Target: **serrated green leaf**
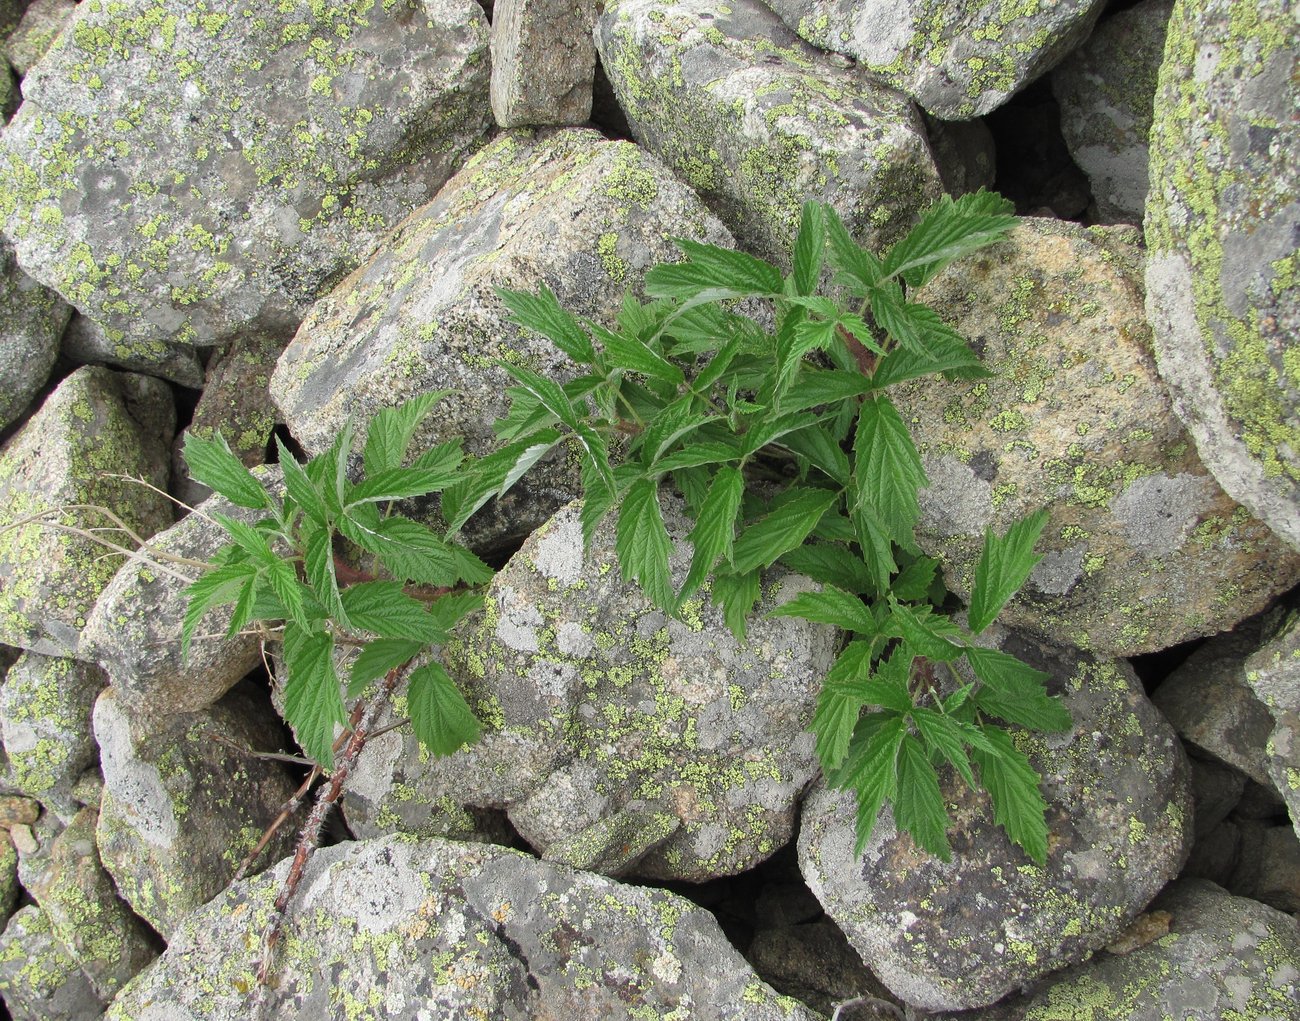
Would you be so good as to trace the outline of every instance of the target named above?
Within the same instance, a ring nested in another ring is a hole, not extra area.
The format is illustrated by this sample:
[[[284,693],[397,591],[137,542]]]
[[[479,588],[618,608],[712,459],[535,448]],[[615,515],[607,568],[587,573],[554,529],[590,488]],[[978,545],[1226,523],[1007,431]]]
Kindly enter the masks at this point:
[[[330,514],[321,490],[310,478],[302,467],[285,447],[278,437],[276,437],[278,460],[288,496],[307,517],[319,526],[327,526]]]
[[[419,641],[429,644],[445,640],[445,634],[423,604],[405,594],[400,584],[392,581],[373,581],[350,586],[341,593],[344,609],[353,625],[382,637]]]
[[[873,388],[871,382],[856,371],[816,369],[804,367],[800,374],[797,389],[787,395],[781,404],[787,413],[821,405],[834,403],[866,394]]]
[[[418,471],[440,471],[450,476],[459,469],[464,460],[461,437],[458,437],[433,446],[415,458],[410,465],[411,469]]]
[[[693,409],[694,399],[690,394],[662,409],[641,435],[640,446],[643,463],[650,467],[670,448],[684,437],[708,424],[719,420],[718,416],[703,414]]]
[[[285,629],[283,653],[288,675],[285,687],[285,715],[305,753],[328,771],[333,765],[332,748],[335,724],[345,725],[347,718],[333,661],[333,638],[329,632],[309,632],[291,625]]]
[[[804,458],[834,481],[847,486],[850,476],[850,465],[848,457],[834,437],[819,423],[815,422],[808,427],[787,434],[778,441],[779,445]]]
[[[380,638],[371,641],[364,645],[351,667],[347,694],[350,699],[359,696],[372,681],[387,674],[390,670],[403,666],[417,656],[425,647],[423,643],[404,639]]]
[[[980,778],[993,803],[995,822],[1002,826],[1012,841],[1021,846],[1032,859],[1040,865],[1046,864],[1048,848],[1048,830],[1045,817],[1047,805],[1039,788],[1040,778],[1025,755],[1016,748],[1006,732],[995,726],[981,728],[991,750],[972,748],[972,755],[980,770]]]
[[[394,515],[380,520],[372,537],[374,541],[366,549],[375,554],[394,577],[425,585],[450,587],[456,583],[459,577],[457,557],[452,547],[423,525],[399,515]]]
[[[234,541],[249,557],[252,562],[261,567],[280,562],[279,557],[271,548],[266,534],[257,528],[245,522],[214,511],[211,516],[231,537]]]
[[[583,498],[579,513],[579,517],[583,535],[584,546],[590,546],[597,529],[615,503],[617,496],[615,489],[596,469],[589,461],[583,461],[580,467],[580,473],[583,485]]]
[[[659,608],[670,610],[676,605],[669,572],[670,540],[664,524],[658,498],[658,486],[654,480],[643,478],[633,484],[625,495],[619,511],[616,532],[616,551],[623,581],[636,580],[647,597]]]
[[[581,417],[561,385],[523,366],[506,362],[499,362],[500,367],[517,380],[523,387],[534,395],[544,407],[572,430],[578,427]]]
[[[747,456],[789,434],[808,427],[810,417],[804,412],[787,412],[771,417],[765,417],[755,422],[744,435],[740,437],[743,455]]]
[[[951,850],[946,835],[949,819],[939,785],[937,774],[920,743],[910,735],[904,735],[899,751],[898,760],[899,777],[893,803],[895,821],[899,829],[910,833],[918,845],[945,862],[951,861]]]
[[[441,597],[429,607],[429,612],[435,623],[443,632],[449,634],[462,619],[470,613],[481,608],[484,604],[484,597],[481,593],[457,592]]]
[[[460,581],[468,585],[479,585],[484,584],[491,580],[495,573],[490,566],[470,551],[456,543],[449,543],[452,553],[456,573]]]
[[[964,650],[961,646],[965,635],[945,614],[935,612],[929,605],[919,606],[900,603],[890,595],[890,615],[885,629],[887,633],[901,638],[911,646],[918,655],[940,662],[950,662],[958,658]]]
[[[883,265],[876,256],[853,241],[838,214],[831,206],[825,205],[825,211],[830,263],[838,272],[837,282],[851,281],[853,285],[852,289],[855,294],[863,295],[876,285],[883,274]]]
[[[858,690],[863,680],[869,677],[876,646],[873,641],[851,641],[839,655],[823,682],[818,698],[811,728],[816,738],[816,752],[822,768],[828,774],[840,766],[846,754],[864,702]]]
[[[724,464],[738,459],[741,455],[737,448],[729,443],[707,442],[690,444],[664,456],[651,466],[656,473],[674,472],[682,469],[713,464]]]
[[[842,766],[827,778],[832,787],[854,790],[857,801],[855,855],[861,855],[870,840],[880,811],[885,801],[894,797],[897,791],[898,754],[906,729],[906,718],[893,713],[869,713],[859,720]]]
[[[990,527],[986,532],[981,557],[976,569],[968,614],[969,628],[977,636],[993,622],[1007,601],[1018,591],[1042,557],[1034,553],[1033,549],[1048,519],[1048,512],[1044,509],[1022,519],[1011,526],[1003,537],[997,537]]]
[[[732,563],[735,573],[743,574],[755,569],[769,566],[779,557],[803,543],[822,517],[839,500],[839,494],[831,490],[790,487],[788,499],[772,512],[750,525],[737,537],[733,548]]]
[[[976,729],[960,722],[945,714],[923,707],[917,707],[912,712],[911,717],[917,731],[928,747],[936,751],[957,770],[967,784],[974,787],[975,781],[966,750],[968,733],[979,733]]]
[[[316,526],[304,531],[304,569],[307,580],[328,616],[345,629],[350,626],[340,596],[336,573],[331,530],[325,527]]]
[[[891,249],[884,261],[884,273],[902,277],[912,287],[920,287],[951,261],[1002,239],[1018,221],[1012,204],[998,195],[982,190],[954,199],[946,195],[928,210],[917,225]]]
[[[183,455],[191,476],[237,506],[253,509],[274,509],[275,503],[264,488],[231,451],[223,436],[219,432],[209,441],[187,430],[183,450]]]
[[[675,387],[681,385],[685,379],[683,371],[636,337],[628,337],[593,324],[593,331],[601,342],[607,356],[607,365],[610,372],[625,372],[638,373],[652,379],[660,380]]]
[[[245,589],[251,590],[256,576],[256,567],[246,562],[226,564],[204,573],[183,590],[182,594],[187,601],[183,620],[181,640],[182,659],[186,660],[195,628],[209,609],[237,600]]]
[[[226,637],[233,637],[242,631],[245,626],[253,619],[256,612],[258,596],[266,583],[264,576],[260,574],[254,578],[252,583],[245,586],[240,592],[235,604],[230,621],[227,628]],[[282,604],[276,599],[277,608],[281,608]]]
[[[871,389],[880,389],[908,380],[941,373],[948,380],[972,380],[992,377],[992,373],[986,368],[975,353],[963,341],[956,346],[950,346],[936,352],[933,343],[929,352],[920,353],[901,348],[895,349],[879,362],[876,370],[871,379]]]
[[[693,546],[692,559],[686,580],[678,597],[678,601],[684,600],[698,589],[720,558],[728,558],[733,548],[736,521],[744,490],[744,479],[739,469],[725,465],[717,473],[701,506],[694,525],[688,536]]]
[[[893,556],[893,545],[888,531],[874,508],[859,503],[850,508],[850,518],[860,550],[863,565],[872,580],[873,589],[876,594],[885,593],[889,588],[891,578],[898,569]]]
[[[421,496],[441,490],[458,479],[459,474],[454,467],[449,470],[443,467],[425,468],[406,467],[383,471],[354,485],[348,485],[345,491],[343,501],[345,509],[363,503],[388,502]]]
[[[831,543],[806,543],[801,546],[782,555],[781,563],[792,571],[803,574],[816,581],[832,585],[856,594],[875,593],[872,577],[860,559],[845,546]],[[823,518],[823,525],[829,515]]]
[[[861,408],[854,442],[856,498],[857,505],[871,507],[892,540],[905,550],[916,551],[914,528],[921,515],[917,493],[928,481],[909,431],[891,401],[882,396],[864,402]]]
[[[982,712],[999,717],[1007,722],[1046,732],[1068,732],[1073,722],[1070,713],[1061,700],[1048,694],[1044,685],[1050,676],[1033,668],[1013,656],[995,650],[967,647],[965,656],[982,684],[973,697]]]
[[[867,636],[875,635],[878,630],[874,616],[858,595],[827,585],[820,591],[804,592],[773,610],[768,616],[775,617],[797,617],[817,623],[829,624],[844,630]]]
[[[595,360],[594,346],[577,317],[565,310],[551,291],[544,285],[534,294],[502,288],[495,289],[497,294],[510,311],[515,322],[550,339],[557,347],[577,363],[593,364]]]
[[[461,480],[444,490],[441,496],[441,507],[448,526],[447,535],[455,534],[473,514],[492,498],[502,495],[561,440],[561,434],[554,429],[545,429],[529,436],[519,439],[473,463],[464,473]]]
[[[419,426],[449,390],[442,390],[416,396],[396,407],[386,407],[377,412],[368,424],[363,456],[365,474],[370,478],[401,467],[411,440]]]
[[[413,671],[409,680],[407,695],[408,710],[413,730],[423,745],[436,756],[446,756],[477,740],[481,731],[480,724],[457,687],[440,663],[433,661]]]
[[[759,572],[755,570],[742,574],[722,572],[715,574],[712,586],[713,601],[722,607],[726,624],[738,641],[744,641],[746,634],[746,620],[761,595]]]
[[[307,611],[306,595],[307,591],[298,579],[294,569],[288,562],[277,559],[274,563],[268,564],[260,570],[260,574],[285,610],[287,619],[293,621],[303,628],[310,627],[310,617]]]
[[[809,201],[802,206],[800,228],[794,245],[792,281],[795,293],[799,295],[811,295],[815,293],[819,285],[826,241],[826,215],[824,207],[820,203]]]
[[[939,562],[932,558],[921,556],[913,560],[902,569],[892,582],[890,587],[896,598],[905,602],[923,602],[927,600],[939,568]]]
[[[735,297],[747,295],[779,295],[783,288],[783,279],[779,270],[767,262],[745,253],[683,239],[675,240],[688,259],[684,263],[656,265],[645,275],[645,289],[648,296],[660,298],[697,299],[704,296],[712,302],[715,292],[721,297]]]

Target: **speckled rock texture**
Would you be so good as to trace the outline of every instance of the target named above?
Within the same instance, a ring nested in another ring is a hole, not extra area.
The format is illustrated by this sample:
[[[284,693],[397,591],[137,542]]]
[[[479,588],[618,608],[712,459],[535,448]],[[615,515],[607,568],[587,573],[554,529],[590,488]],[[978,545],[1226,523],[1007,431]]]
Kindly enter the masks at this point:
[[[358,263],[395,222],[433,194],[484,136],[489,124],[486,20],[474,0],[374,2],[276,6],[248,0],[207,9],[179,0],[88,0],[24,83],[25,102],[0,142],[0,222],[14,242],[25,270],[103,326],[111,339],[135,349],[169,341],[211,345],[250,327],[289,335],[318,294]]]
[[[75,364],[99,364],[158,377],[191,389],[203,388],[204,370],[195,348],[190,345],[174,344],[163,342],[143,348],[134,348],[124,343],[114,343],[97,323],[83,316],[74,314],[63,334],[59,353],[61,357]]]
[[[1061,130],[1075,162],[1089,177],[1100,223],[1142,223],[1149,181],[1148,138],[1151,129],[1157,74],[1162,60],[1166,29],[1174,0],[1145,0],[1102,21],[1086,42],[1051,73],[1051,85],[1061,111]]]
[[[13,1021],[82,1021],[99,1016],[107,1002],[97,996],[88,979],[52,932],[48,917],[38,905],[28,904],[20,909],[9,921],[0,937],[0,994]]]
[[[922,491],[918,541],[926,552],[945,561],[945,581],[965,598],[989,527],[1001,534],[1022,516],[1045,507],[1051,515],[1037,549],[1045,557],[1002,615],[1008,624],[1032,629],[1052,641],[1114,655],[1143,653],[1230,628],[1300,580],[1300,558],[1222,491],[1201,463],[1156,370],[1143,311],[1137,232],[1127,228],[1083,228],[1046,219],[1026,219],[1006,241],[951,266],[917,294],[975,347],[995,376],[987,380],[906,383],[892,391],[922,455],[930,486]]]
[[[216,702],[261,660],[259,636],[251,631],[226,637],[234,607],[229,604],[211,609],[196,629],[187,656],[182,656],[180,640],[187,601],[184,592],[200,568],[155,561],[145,549],[129,558],[107,584],[86,621],[83,637],[84,654],[104,666],[119,697],[141,715],[149,717],[198,711]],[[231,540],[228,533],[210,515],[217,512],[249,523],[258,519],[259,512],[237,507],[217,495],[200,505],[197,511],[155,536],[150,545],[166,553],[203,563]],[[279,487],[279,468],[263,467],[253,473],[272,487]]]
[[[61,335],[72,314],[71,308],[55,293],[40,285],[18,268],[12,245],[0,234],[0,429],[17,420],[45,383],[58,355]]]
[[[994,189],[997,161],[996,143],[988,126],[980,119],[965,121],[946,121],[926,115],[924,121],[935,164],[944,186],[944,190],[955,197],[977,191],[981,188]]]
[[[1294,1021],[1300,1017],[1300,928],[1290,916],[1247,899],[1232,896],[1212,884],[1197,879],[1174,883],[1151,906],[1172,916],[1168,932],[1122,956],[1106,953],[1045,979],[1027,996],[1017,996],[983,1012],[938,1016],[935,1021],[1165,1021],[1171,1017],[1189,1021]]]
[[[434,389],[453,389],[414,440],[417,446],[463,436],[467,451],[481,454],[496,444],[491,422],[507,410],[506,389],[514,383],[497,362],[518,361],[537,372],[564,380],[577,374],[570,360],[548,340],[509,323],[495,287],[532,291],[547,285],[567,309],[611,326],[628,288],[635,289],[649,266],[678,257],[675,236],[730,246],[730,236],[697,197],[653,157],[627,142],[609,142],[593,130],[569,129],[540,134],[511,132],[477,154],[431,203],[415,212],[387,241],[378,255],[316,304],[279,360],[271,381],[271,394],[295,438],[312,454],[325,450],[350,414],[356,414],[358,450],[369,419],[380,409]],[[569,491],[526,526],[525,532],[577,492],[577,472],[555,470],[553,482]]]
[[[504,128],[551,125],[582,125],[591,118],[596,55],[592,29],[597,16],[597,0],[499,0],[493,7],[491,39],[491,70],[490,95],[495,123]]]
[[[835,654],[833,629],[792,618],[764,619],[764,614],[812,584],[798,576],[770,577],[745,643],[735,641],[714,604],[693,600],[676,621],[654,608],[636,586],[620,581],[612,517],[598,530],[584,558],[578,507],[572,504],[535,533],[491,583],[486,611],[445,654],[487,727],[480,742],[445,759],[418,765],[415,755],[405,758],[404,781],[427,803],[449,799],[506,809],[517,830],[545,857],[600,872],[697,881],[750,869],[780,847],[792,834],[798,799],[816,771],[812,734],[807,733],[820,683]],[[677,542],[671,563],[675,585],[682,584],[689,561],[688,524],[676,502],[664,496],[665,523]],[[380,811],[403,797],[400,787],[383,790],[392,752],[369,765],[371,779],[358,781]]]
[[[53,840],[39,875],[33,882],[24,877],[26,886],[49,919],[51,932],[87,976],[97,997],[108,1001],[157,955],[145,928],[118,897],[111,878],[101,865],[95,842],[96,811],[86,807]]]
[[[1300,836],[1300,617],[1284,620],[1268,643],[1247,659],[1244,665],[1245,680],[1272,716],[1273,730],[1264,746],[1269,777],[1286,802],[1296,834]]]
[[[1272,786],[1265,749],[1273,726],[1273,718],[1247,682],[1244,660],[1261,645],[1259,627],[1243,627],[1239,632],[1215,637],[1198,649],[1160,684],[1151,699],[1189,747],[1230,765],[1265,787]]]
[[[281,764],[249,754],[277,751],[283,738],[264,694],[237,688],[208,710],[151,721],[132,716],[111,688],[101,695],[94,710],[94,735],[100,747],[104,786],[96,833],[100,857],[124,900],[166,940],[189,911],[221,892],[296,789]],[[293,825],[282,827],[260,859],[263,866],[291,852],[297,834]]]
[[[749,252],[786,266],[805,199],[831,202],[859,241],[876,248],[899,237],[916,213],[938,197],[941,187],[926,141],[924,127],[911,105],[895,92],[867,81],[849,66],[804,44],[758,0],[737,0],[724,6],[704,0],[620,0],[606,5],[595,35],[601,60],[638,143],[658,155],[700,194]]]
[[[106,506],[139,535],[146,538],[172,522],[171,506],[164,498],[140,486],[110,477],[108,473],[141,477],[156,487],[166,489],[168,450],[175,424],[171,393],[165,384],[148,377],[86,366],[66,378],[0,451],[0,528],[35,514],[75,503]],[[0,642],[48,655],[79,657],[80,634],[90,610],[121,562],[88,539],[32,524],[0,533]],[[61,517],[63,525],[110,524],[88,512],[68,512]]]
[[[1158,363],[1205,463],[1225,489],[1294,546],[1300,548],[1300,298],[1296,233],[1300,226],[1300,137],[1294,129],[1295,107],[1300,90],[1300,25],[1290,0],[1266,0],[1245,6],[1221,0],[1176,2],[1158,83],[1151,143],[1151,184],[1145,227],[1148,249],[1147,310],[1154,329]]]
[[[26,653],[9,669],[0,688],[0,733],[9,762],[9,773],[16,788],[68,822],[81,807],[72,792],[84,769],[94,765],[99,754],[89,725],[95,699],[106,683],[104,672],[94,665],[69,659]]]
[[[804,806],[799,843],[800,864],[808,885],[872,970],[903,1001],[930,1010],[957,1010],[987,1005],[1038,976],[1081,960],[1113,939],[1181,869],[1191,837],[1189,769],[1174,732],[1144,696],[1141,684],[1126,663],[1033,642],[996,626],[988,632],[1003,650],[1050,674],[1049,691],[1061,695],[1075,722],[1072,731],[1061,735],[1017,734],[1017,742],[1041,776],[1050,838],[1046,867],[1035,865],[994,823],[988,795],[969,791],[949,770],[943,790],[954,823],[949,832],[954,858],[948,865],[918,848],[909,836],[900,834],[886,808],[862,856],[854,856],[854,796],[817,784]]]
[[[698,1017],[724,1021],[815,1021],[817,1015],[762,983],[723,936],[711,914],[669,892],[627,886],[488,845],[390,838],[335,846],[317,854],[309,866],[280,943],[268,1014],[284,1021],[305,1021],[381,1011],[385,1017],[489,1018],[504,1021],[561,1018],[625,1021],[642,1018]],[[267,876],[239,885],[187,918],[158,962],[113,1004],[105,1018],[117,1021],[244,1021],[261,929],[288,862]]]
[[[1085,38],[1105,4],[1100,0],[1065,0],[1046,4],[1031,0],[772,0],[770,5],[799,35],[816,46],[853,57],[866,73],[902,91],[936,117],[961,121],[990,112],[1029,82],[1048,70]]]
[[[26,75],[48,50],[55,39],[70,19],[77,6],[76,0],[33,0],[27,6],[21,20],[0,48],[16,72],[21,75]]]

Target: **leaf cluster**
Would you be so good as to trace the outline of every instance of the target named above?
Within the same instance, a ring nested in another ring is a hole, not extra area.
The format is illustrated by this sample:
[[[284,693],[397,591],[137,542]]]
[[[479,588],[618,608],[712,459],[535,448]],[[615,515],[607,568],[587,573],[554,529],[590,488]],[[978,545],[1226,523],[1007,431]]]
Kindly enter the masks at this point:
[[[582,466],[584,538],[610,513],[616,516],[616,549],[623,574],[669,613],[707,592],[740,638],[759,598],[761,572],[777,565],[811,576],[823,586],[775,611],[843,628],[847,643],[823,686],[813,723],[820,760],[831,783],[857,792],[859,847],[866,843],[882,805],[891,801],[897,823],[929,851],[948,857],[947,818],[937,768],[946,764],[966,782],[989,790],[997,822],[1037,861],[1046,858],[1047,835],[1038,777],[1004,725],[1053,730],[1069,727],[1069,714],[1044,689],[1045,674],[974,642],[1028,576],[1045,516],[1040,513],[985,541],[964,628],[947,614],[938,563],[922,555],[914,537],[926,474],[905,420],[887,391],[897,383],[932,375],[972,379],[989,375],[970,346],[912,293],[951,262],[1002,238],[1016,221],[1005,199],[983,192],[937,203],[906,236],[881,257],[856,244],[831,206],[805,205],[789,274],[750,254],[682,240],[683,262],[655,267],[645,277],[646,302],[627,296],[613,329],[571,314],[549,290],[498,292],[519,324],[548,338],[579,367],[577,378],[561,383],[510,363],[509,412],[495,426],[501,445],[443,493],[442,506],[453,531],[559,445],[572,445]],[[678,490],[691,520],[689,569],[678,586],[668,570],[671,547],[659,494],[665,485]]]
[[[277,440],[284,486],[282,498],[261,482],[234,456],[220,434],[211,440],[188,434],[183,452],[192,476],[237,506],[261,513],[252,523],[222,514],[213,515],[232,539],[213,556],[213,567],[188,587],[181,648],[187,653],[199,621],[214,607],[234,603],[227,634],[234,635],[257,621],[280,625],[286,675],[285,714],[306,753],[327,769],[332,766],[334,727],[348,722],[345,699],[359,697],[371,682],[393,670],[404,670],[431,645],[442,643],[456,623],[482,601],[464,588],[490,580],[492,569],[449,537],[395,511],[396,501],[443,491],[457,480],[465,462],[458,440],[434,446],[407,464],[408,449],[415,432],[445,393],[430,393],[378,413],[368,425],[360,479],[352,480],[347,469],[355,431],[350,421],[327,451],[302,464]],[[408,672],[407,700],[413,731],[436,754],[448,754],[478,737],[479,723],[441,664],[434,659]],[[346,680],[338,675],[335,652],[345,646],[357,650]]]

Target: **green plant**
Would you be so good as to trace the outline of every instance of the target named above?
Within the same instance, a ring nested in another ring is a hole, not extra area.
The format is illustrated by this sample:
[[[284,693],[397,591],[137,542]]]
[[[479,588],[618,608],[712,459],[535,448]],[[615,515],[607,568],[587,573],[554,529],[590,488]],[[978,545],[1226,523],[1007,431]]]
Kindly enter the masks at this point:
[[[442,493],[442,506],[451,535],[486,501],[505,492],[558,444],[576,444],[585,499],[580,517],[587,540],[606,513],[617,512],[616,547],[623,574],[669,613],[706,588],[739,636],[760,594],[760,572],[778,564],[822,583],[775,612],[841,627],[850,637],[823,686],[813,721],[820,761],[831,784],[856,791],[858,851],[866,844],[884,802],[892,802],[896,822],[924,848],[948,860],[947,816],[936,767],[947,762],[966,782],[988,790],[996,820],[1035,861],[1047,859],[1047,830],[1038,776],[1003,724],[1052,731],[1070,727],[1068,711],[1043,688],[1047,676],[1012,657],[974,644],[1040,559],[1032,552],[1047,515],[1035,513],[1000,536],[987,534],[964,627],[949,615],[936,561],[921,554],[914,537],[926,475],[907,425],[886,391],[897,383],[933,374],[972,379],[988,375],[973,351],[933,310],[908,296],[951,261],[1002,238],[1016,220],[1007,201],[983,192],[937,203],[882,259],[854,242],[830,206],[805,205],[789,274],[749,254],[680,240],[685,262],[654,267],[645,278],[649,304],[627,296],[613,331],[568,313],[551,292],[499,291],[518,323],[547,337],[579,367],[580,376],[563,384],[516,364],[502,363],[513,378],[508,415],[495,426],[502,444]],[[674,591],[659,492],[665,482],[677,487],[691,519],[692,558],[683,585]],[[835,275],[823,294],[827,266]]]

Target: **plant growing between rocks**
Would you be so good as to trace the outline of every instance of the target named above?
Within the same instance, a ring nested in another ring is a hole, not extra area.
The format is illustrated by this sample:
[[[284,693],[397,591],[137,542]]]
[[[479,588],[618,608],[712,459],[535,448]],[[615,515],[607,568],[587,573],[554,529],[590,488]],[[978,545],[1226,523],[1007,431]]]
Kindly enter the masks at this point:
[[[760,595],[762,572],[778,563],[822,584],[774,612],[840,627],[851,636],[825,680],[812,724],[819,759],[831,785],[856,792],[859,853],[885,804],[920,846],[948,861],[947,814],[936,768],[946,762],[967,784],[988,790],[998,824],[1037,862],[1046,861],[1048,837],[1038,776],[1005,727],[1067,730],[1069,714],[1044,688],[1045,674],[975,642],[1039,561],[1032,549],[1047,519],[1042,511],[985,540],[963,626],[947,612],[938,562],[922,554],[913,537],[925,473],[906,424],[886,392],[892,384],[936,373],[969,379],[989,375],[965,341],[909,295],[951,261],[1002,238],[1016,221],[1004,199],[984,192],[938,203],[882,259],[855,244],[830,206],[806,204],[789,274],[744,253],[681,240],[686,262],[654,267],[645,278],[649,304],[627,296],[614,331],[566,312],[551,293],[499,292],[519,324],[549,337],[582,373],[564,384],[511,363],[510,411],[495,425],[501,446],[482,458],[465,458],[458,440],[437,445],[406,464],[410,442],[443,393],[427,394],[374,417],[365,436],[361,479],[348,477],[355,430],[350,422],[327,451],[302,465],[280,446],[285,496],[278,500],[235,458],[222,439],[188,438],[184,452],[193,476],[239,506],[266,513],[254,525],[218,515],[231,540],[189,590],[183,645],[210,608],[234,602],[231,633],[259,620],[279,626],[286,675],[284,712],[305,751],[332,775],[303,834],[266,940],[259,977],[265,982],[279,923],[324,821],[384,704],[404,679],[412,728],[433,754],[448,755],[478,736],[479,724],[446,670],[426,653],[481,601],[471,588],[489,580],[492,571],[453,537],[486,501],[502,495],[558,445],[576,445],[583,484],[582,526],[587,540],[607,513],[617,513],[616,549],[624,577],[670,614],[699,593],[711,595],[738,637]],[[691,521],[692,558],[685,583],[674,591],[659,491],[665,483],[679,490]],[[442,535],[394,510],[395,501],[439,493],[446,529]],[[336,672],[335,650],[356,648],[346,685]],[[834,297],[821,293],[828,268]]]

